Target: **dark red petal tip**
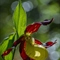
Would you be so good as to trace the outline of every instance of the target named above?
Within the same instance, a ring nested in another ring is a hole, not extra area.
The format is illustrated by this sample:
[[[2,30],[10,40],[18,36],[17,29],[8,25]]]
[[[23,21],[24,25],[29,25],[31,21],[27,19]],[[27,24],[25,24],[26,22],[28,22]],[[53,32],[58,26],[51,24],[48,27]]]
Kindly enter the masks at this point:
[[[55,40],[54,42],[50,41],[46,43],[46,46],[52,46],[57,43],[56,42],[58,40]]]
[[[43,25],[47,25],[51,23],[54,19],[53,18],[50,20],[47,19],[40,23]]]
[[[12,49],[11,47],[10,49],[6,50],[1,56],[3,57],[9,54]]]

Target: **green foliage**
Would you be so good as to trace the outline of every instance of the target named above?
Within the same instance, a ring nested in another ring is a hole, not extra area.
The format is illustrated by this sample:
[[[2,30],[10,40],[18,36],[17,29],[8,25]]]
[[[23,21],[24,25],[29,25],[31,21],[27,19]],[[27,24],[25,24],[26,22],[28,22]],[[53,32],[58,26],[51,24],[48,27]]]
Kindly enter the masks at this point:
[[[20,0],[20,2],[17,6],[14,13],[13,18],[16,30],[16,31],[19,37],[20,36],[24,33],[24,32],[26,25],[26,13],[23,8],[21,2]]]
[[[60,58],[58,59],[60,60]]]
[[[0,60],[4,60],[3,59],[1,56],[2,53],[9,48],[13,46],[12,45],[14,41],[15,40],[17,40],[16,35],[18,37],[19,37],[23,34],[26,26],[26,13],[23,8],[21,2],[22,1],[20,1],[15,10],[13,15],[13,19],[15,27],[16,32],[13,34],[12,34],[0,44]],[[14,54],[15,53],[11,52],[6,56],[3,58],[6,60],[13,60]],[[15,39],[15,38],[16,38],[16,39]]]
[[[3,41],[0,45],[0,59],[3,60],[1,56],[2,53],[7,49],[11,47],[14,41],[15,34],[11,34],[10,36]],[[12,60],[12,52],[6,56],[5,59],[6,60]]]

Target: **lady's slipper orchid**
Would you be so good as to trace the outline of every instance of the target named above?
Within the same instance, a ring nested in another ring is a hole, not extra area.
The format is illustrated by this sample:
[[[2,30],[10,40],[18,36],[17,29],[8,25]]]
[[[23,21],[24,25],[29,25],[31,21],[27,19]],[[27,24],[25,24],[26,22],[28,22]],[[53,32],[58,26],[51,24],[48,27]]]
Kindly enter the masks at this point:
[[[46,25],[50,24],[53,20],[53,17],[51,20],[47,20],[47,19],[42,22],[33,23],[33,24],[27,26],[26,29],[24,33],[18,40],[14,42],[12,47],[5,51],[2,55],[3,57],[9,54],[10,52],[10,50],[11,52],[13,48],[14,48],[19,44],[20,44],[19,48],[20,54],[23,60],[45,60],[48,56],[48,51],[46,49],[49,47],[53,46],[56,42],[57,41],[54,42],[50,41],[45,44],[45,45],[41,42],[39,40],[35,39],[32,37],[31,38],[31,34],[37,31],[41,25]]]

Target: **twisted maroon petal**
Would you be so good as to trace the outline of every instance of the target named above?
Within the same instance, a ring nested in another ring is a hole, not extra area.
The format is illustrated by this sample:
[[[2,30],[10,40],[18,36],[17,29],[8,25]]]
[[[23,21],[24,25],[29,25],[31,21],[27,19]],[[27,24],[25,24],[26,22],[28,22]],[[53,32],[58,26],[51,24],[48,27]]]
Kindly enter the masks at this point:
[[[50,24],[53,20],[53,18],[50,20],[47,19],[42,22],[39,23],[39,22],[29,25],[26,27],[25,33],[30,33],[31,34],[37,31],[41,25],[46,25]]]

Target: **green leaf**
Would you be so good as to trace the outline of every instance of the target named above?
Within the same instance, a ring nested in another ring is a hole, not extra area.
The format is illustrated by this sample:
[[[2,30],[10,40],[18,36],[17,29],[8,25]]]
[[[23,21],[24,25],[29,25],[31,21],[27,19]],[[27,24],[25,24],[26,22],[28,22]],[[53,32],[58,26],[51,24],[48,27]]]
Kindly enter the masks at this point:
[[[22,5],[21,0],[20,0],[14,12],[13,17],[14,23],[16,30],[16,31],[19,37],[20,36],[25,33],[24,32],[24,31],[26,27],[26,19],[27,21],[26,13],[23,8]]]
[[[4,40],[0,45],[0,60],[4,60],[3,59],[1,55],[5,50],[11,47],[14,41],[15,35],[16,34],[10,34],[12,35],[8,35],[10,36]],[[10,52],[5,58],[5,60],[12,60],[13,56],[12,57],[12,52]]]
[[[16,34],[12,34],[0,44],[0,60],[4,60],[3,59],[1,56],[2,53],[7,49],[11,47],[14,41],[15,40],[17,40],[17,35],[19,38],[23,33],[24,35],[24,31],[26,27],[26,13],[23,8],[21,2],[22,1],[20,1],[15,10],[13,15],[13,19],[15,27],[16,33],[18,34],[14,35]],[[14,53],[10,52],[6,57],[5,55],[5,60],[13,60],[14,54]],[[15,52],[15,50],[13,51]],[[15,39],[15,38],[16,38],[16,39]]]

